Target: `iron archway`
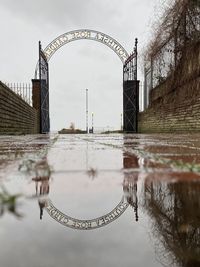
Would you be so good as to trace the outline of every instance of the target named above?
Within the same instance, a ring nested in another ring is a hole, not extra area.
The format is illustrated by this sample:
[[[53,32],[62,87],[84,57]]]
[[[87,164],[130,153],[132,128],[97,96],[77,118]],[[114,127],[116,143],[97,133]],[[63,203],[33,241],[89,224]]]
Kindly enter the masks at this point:
[[[99,42],[107,46],[113,50],[118,56],[124,65],[129,56],[128,52],[125,49],[120,43],[110,36],[99,31],[92,30],[86,29],[81,29],[79,30],[75,30],[67,32],[57,37],[50,43],[49,43],[43,51],[47,61],[48,62],[55,52],[60,48],[70,42],[78,40],[91,40]],[[35,79],[37,79],[38,75],[38,69],[39,61],[36,66],[35,73]]]
[[[57,50],[66,44],[73,41],[80,40],[91,40],[96,41],[108,46],[110,48],[116,53],[122,62],[124,64],[129,56],[128,52],[125,49],[120,43],[110,36],[99,31],[92,30],[86,29],[82,29],[78,30],[75,30],[67,32],[61,35],[56,38],[50,43],[48,44],[44,50],[44,53],[46,56],[48,62],[50,59]]]
[[[139,84],[137,81],[137,40],[135,46],[134,51],[131,55],[124,49],[122,45],[113,38],[108,35],[98,31],[85,29],[70,31],[61,35],[56,38],[43,50],[41,48],[41,43],[39,46],[39,61],[36,67],[35,72],[35,80],[38,76],[38,68],[39,70],[39,74],[41,97],[40,99],[41,103],[41,108],[40,112],[41,116],[40,121],[40,132],[45,133],[49,132],[50,128],[49,109],[49,96],[48,67],[48,63],[50,59],[57,50],[66,44],[73,41],[80,40],[91,40],[99,42],[107,46],[115,52],[123,64],[123,106],[124,122],[124,126],[123,130],[126,132],[137,132],[137,122],[139,91]]]

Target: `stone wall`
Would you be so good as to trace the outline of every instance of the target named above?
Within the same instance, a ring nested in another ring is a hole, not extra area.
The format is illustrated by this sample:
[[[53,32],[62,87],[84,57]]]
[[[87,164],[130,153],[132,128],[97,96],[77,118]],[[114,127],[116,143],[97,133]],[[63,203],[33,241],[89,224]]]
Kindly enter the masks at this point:
[[[28,105],[21,97],[17,95],[4,84],[0,81],[0,134],[35,134],[39,132],[39,122],[38,111],[34,108]]]
[[[158,132],[200,132],[200,42],[191,47],[187,47],[183,58],[176,70],[166,81],[150,91],[150,104],[148,109],[139,114],[139,132],[143,133]]]

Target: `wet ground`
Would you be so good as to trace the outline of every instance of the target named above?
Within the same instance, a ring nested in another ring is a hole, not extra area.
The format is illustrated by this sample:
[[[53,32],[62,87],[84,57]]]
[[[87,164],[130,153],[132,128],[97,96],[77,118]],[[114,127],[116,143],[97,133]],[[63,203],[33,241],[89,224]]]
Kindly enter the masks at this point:
[[[0,257],[0,267],[59,267],[63,266],[76,267],[94,267],[130,266],[143,267],[176,266],[193,267],[200,266],[200,135],[66,135],[53,135],[17,136],[0,136],[0,238],[1,242]]]

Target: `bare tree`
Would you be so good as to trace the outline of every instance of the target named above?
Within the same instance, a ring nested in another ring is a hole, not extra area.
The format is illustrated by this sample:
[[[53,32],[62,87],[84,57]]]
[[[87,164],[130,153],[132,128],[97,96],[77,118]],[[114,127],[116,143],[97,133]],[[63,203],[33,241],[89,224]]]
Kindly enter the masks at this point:
[[[153,37],[148,46],[145,53],[145,62],[150,62],[153,69],[153,83],[154,87],[158,84],[166,79],[177,67],[180,63],[181,59],[184,54],[187,47],[194,45],[200,41],[200,0],[169,0],[165,6],[165,10],[163,12],[162,17],[153,27]]]

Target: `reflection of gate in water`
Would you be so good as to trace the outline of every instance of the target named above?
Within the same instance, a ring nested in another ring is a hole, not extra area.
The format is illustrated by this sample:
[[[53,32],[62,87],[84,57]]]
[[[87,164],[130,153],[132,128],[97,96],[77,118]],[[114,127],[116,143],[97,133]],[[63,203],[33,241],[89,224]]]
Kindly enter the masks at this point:
[[[97,228],[103,227],[113,222],[119,218],[126,210],[129,206],[133,207],[135,215],[135,220],[138,221],[138,209],[137,188],[138,174],[124,173],[123,192],[122,197],[119,203],[114,207],[112,211],[100,217],[92,219],[82,220],[68,216],[68,215],[63,213],[57,208],[53,204],[49,197],[50,187],[50,178],[51,172],[46,170],[50,169],[46,157],[42,161],[37,164],[36,168],[38,171],[35,177],[31,180],[35,182],[36,197],[38,198],[38,202],[40,210],[40,219],[42,219],[43,215],[44,208],[47,212],[53,219],[67,227],[79,230],[93,230]],[[132,158],[127,158],[125,154],[123,163],[125,168],[132,168],[133,166]]]
[[[123,159],[124,173],[123,190],[126,197],[127,201],[129,204],[134,210],[135,215],[135,219],[137,222],[139,218],[138,215],[138,199],[137,192],[138,174],[139,176],[138,172],[135,171],[136,168],[139,168],[138,159],[136,156],[131,155],[131,156],[125,153],[124,154]]]

